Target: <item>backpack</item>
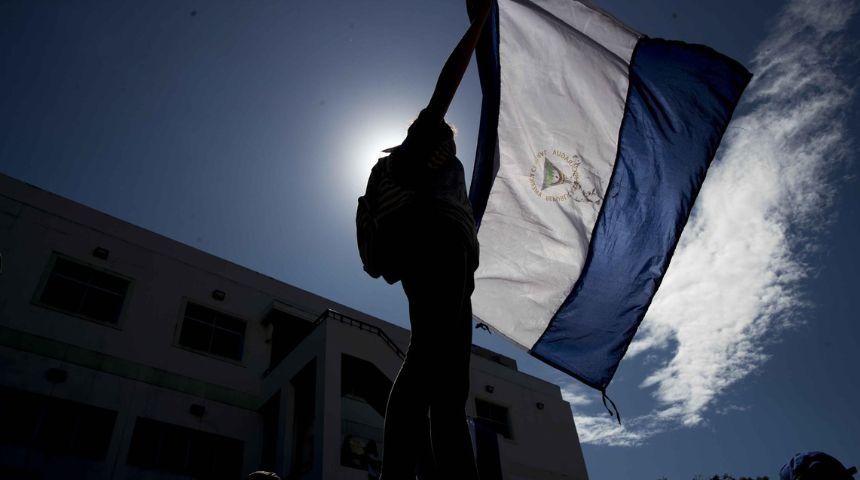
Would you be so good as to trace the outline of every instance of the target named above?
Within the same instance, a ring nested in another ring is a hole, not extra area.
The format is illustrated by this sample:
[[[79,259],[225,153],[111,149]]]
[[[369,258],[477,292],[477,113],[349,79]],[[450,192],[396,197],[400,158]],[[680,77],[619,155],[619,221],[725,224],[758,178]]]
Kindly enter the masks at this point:
[[[399,156],[396,148],[390,155],[379,159],[371,171],[364,196],[359,196],[356,217],[356,228],[358,248],[364,270],[373,278],[383,277],[390,285],[401,279],[401,253],[406,242],[404,231],[406,228],[403,220],[408,217],[410,208],[415,204],[416,188],[397,175],[394,168]]]

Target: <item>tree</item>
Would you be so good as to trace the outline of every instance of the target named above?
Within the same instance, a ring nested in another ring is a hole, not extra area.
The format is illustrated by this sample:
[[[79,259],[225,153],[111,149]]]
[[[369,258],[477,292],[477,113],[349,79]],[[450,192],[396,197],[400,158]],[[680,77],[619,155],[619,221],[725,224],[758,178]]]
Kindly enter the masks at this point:
[[[736,478],[728,474],[719,475],[715,474],[715,475],[708,477],[701,475],[697,475],[691,480],[769,480],[768,476],[748,477],[744,476]],[[664,476],[663,479],[657,479],[660,480],[667,480]]]

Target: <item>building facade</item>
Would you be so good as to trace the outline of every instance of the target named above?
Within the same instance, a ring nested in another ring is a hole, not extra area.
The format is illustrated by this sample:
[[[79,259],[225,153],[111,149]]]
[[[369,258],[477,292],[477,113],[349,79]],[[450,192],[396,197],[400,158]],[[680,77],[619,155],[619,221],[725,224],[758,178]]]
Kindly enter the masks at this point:
[[[409,341],[407,330],[195,249],[0,174],[0,478],[91,478],[118,479],[239,478],[259,468],[275,471],[284,479],[366,479],[381,451],[385,401]],[[487,479],[587,479],[587,474],[570,409],[557,386],[518,371],[514,360],[476,346],[472,355],[471,394],[466,410],[474,429],[481,473]]]

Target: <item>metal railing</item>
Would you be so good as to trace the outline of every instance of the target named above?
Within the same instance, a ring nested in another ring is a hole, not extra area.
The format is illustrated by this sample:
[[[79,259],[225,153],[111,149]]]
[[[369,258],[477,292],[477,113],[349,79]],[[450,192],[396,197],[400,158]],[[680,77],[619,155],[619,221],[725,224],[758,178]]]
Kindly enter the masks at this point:
[[[314,322],[315,326],[320,324],[327,319],[332,319],[367,332],[374,334],[381,338],[391,350],[395,352],[401,360],[405,359],[405,354],[389,336],[380,328],[363,321],[353,318],[331,309],[326,309]]]

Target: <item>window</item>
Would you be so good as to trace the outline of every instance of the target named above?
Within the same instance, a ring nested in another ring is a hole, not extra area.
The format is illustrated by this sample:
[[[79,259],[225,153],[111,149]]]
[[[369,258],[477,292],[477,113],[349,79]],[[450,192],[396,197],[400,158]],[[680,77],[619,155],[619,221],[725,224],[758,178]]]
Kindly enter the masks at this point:
[[[272,324],[272,331],[271,352],[269,370],[274,369],[280,362],[284,358],[302,341],[306,338],[315,327],[314,323],[297,317],[273,307],[269,312],[264,320],[264,324]]]
[[[138,417],[134,429],[127,459],[129,465],[199,478],[215,479],[240,478],[242,471],[244,442],[234,439],[141,417]]]
[[[366,360],[342,353],[341,362],[341,465],[367,471],[368,467],[378,461],[384,448],[383,440],[384,418],[387,399],[392,386],[391,380],[372,363]]]
[[[511,438],[511,431],[508,410],[507,408],[481,399],[475,399],[476,409],[476,419],[481,421],[497,433],[509,439]]]
[[[281,390],[277,390],[260,409],[262,424],[262,432],[261,461],[260,466],[262,470],[274,471],[277,467],[276,461],[278,449],[278,435],[280,428],[279,417],[280,419]]]
[[[179,342],[182,346],[235,360],[242,360],[246,322],[242,320],[202,306],[189,302],[186,306]]]
[[[106,323],[117,324],[129,289],[130,281],[122,277],[57,256],[54,260],[50,273],[39,298],[41,304],[75,315]]]
[[[289,478],[301,478],[303,474],[312,470],[316,453],[314,432],[316,421],[315,415],[316,395],[316,359],[313,359],[300,370],[290,381],[295,393],[294,400],[292,441],[294,446],[293,453],[292,471]]]
[[[94,460],[104,460],[110,443],[117,412],[80,403],[9,388],[0,388],[0,443],[39,450],[58,455],[65,455]]]

